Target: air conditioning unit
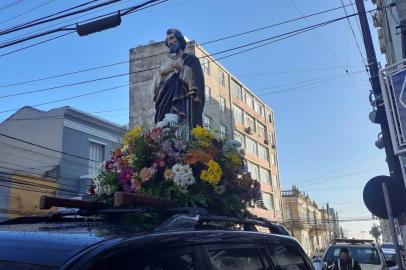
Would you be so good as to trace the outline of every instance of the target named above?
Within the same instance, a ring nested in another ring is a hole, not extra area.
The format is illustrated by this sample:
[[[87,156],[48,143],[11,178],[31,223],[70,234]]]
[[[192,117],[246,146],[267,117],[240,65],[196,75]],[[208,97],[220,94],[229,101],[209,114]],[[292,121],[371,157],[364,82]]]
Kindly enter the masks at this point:
[[[252,131],[251,127],[247,127],[246,126],[245,131],[247,134],[251,134],[252,132]]]
[[[269,145],[269,140],[268,139],[264,139],[264,144]]]
[[[377,12],[376,12],[372,14],[372,18],[374,27],[379,28],[377,27],[382,27],[383,23],[381,15],[381,13]]]

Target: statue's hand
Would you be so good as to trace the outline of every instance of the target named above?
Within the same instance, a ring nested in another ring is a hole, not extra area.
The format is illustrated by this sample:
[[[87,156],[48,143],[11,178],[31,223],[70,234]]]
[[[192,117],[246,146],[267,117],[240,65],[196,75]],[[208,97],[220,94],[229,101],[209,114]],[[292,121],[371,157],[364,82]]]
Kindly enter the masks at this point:
[[[181,72],[183,71],[183,64],[179,61],[175,61],[172,63],[172,67],[178,71]]]
[[[165,76],[170,73],[174,71],[175,71],[175,69],[173,63],[172,63],[168,65],[160,68],[160,72],[162,76]]]

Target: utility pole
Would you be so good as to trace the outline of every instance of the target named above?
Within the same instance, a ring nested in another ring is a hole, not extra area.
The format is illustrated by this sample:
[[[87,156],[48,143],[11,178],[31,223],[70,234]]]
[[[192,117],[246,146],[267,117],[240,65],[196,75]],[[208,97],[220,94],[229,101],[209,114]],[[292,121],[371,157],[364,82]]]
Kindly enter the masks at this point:
[[[370,75],[370,80],[372,87],[372,92],[375,98],[374,107],[376,105],[377,115],[381,115],[379,123],[381,127],[382,137],[386,154],[386,160],[388,164],[390,177],[392,181],[402,181],[402,173],[400,163],[398,158],[394,153],[393,146],[391,141],[390,132],[385,111],[385,105],[383,101],[381,88],[379,78],[379,68],[369,27],[363,0],[355,0],[362,32],[364,44],[367,56],[368,68]],[[394,227],[393,217],[390,217],[388,212],[388,218],[392,218],[390,225],[393,239],[397,238],[396,231]],[[388,211],[391,210],[390,200],[388,199],[390,194],[387,193],[385,197],[385,203]],[[403,270],[403,263],[398,263],[398,269]],[[387,186],[386,183],[383,187],[383,192],[387,191]],[[396,246],[397,253],[399,254],[399,246]]]
[[[332,239],[331,234],[330,218],[330,212],[329,203],[327,203],[326,206],[327,215],[328,231],[329,242],[331,242]]]

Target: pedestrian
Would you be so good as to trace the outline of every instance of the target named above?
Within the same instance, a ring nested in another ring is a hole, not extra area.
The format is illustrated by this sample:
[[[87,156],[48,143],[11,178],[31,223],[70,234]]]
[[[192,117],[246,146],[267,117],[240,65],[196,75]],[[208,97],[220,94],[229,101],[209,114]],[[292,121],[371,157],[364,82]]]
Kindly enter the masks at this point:
[[[346,248],[342,248],[340,251],[340,258],[334,264],[334,270],[362,270],[358,261],[351,257],[348,249]]]

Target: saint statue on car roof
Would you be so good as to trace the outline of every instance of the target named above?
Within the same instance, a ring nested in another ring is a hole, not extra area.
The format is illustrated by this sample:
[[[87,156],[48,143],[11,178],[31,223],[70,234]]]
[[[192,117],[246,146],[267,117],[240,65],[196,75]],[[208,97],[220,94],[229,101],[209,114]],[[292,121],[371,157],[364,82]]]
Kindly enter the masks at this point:
[[[187,43],[185,38],[179,30],[175,29],[170,29],[165,33],[167,34],[165,44],[169,48],[169,53],[167,59],[162,65],[156,74],[153,81],[155,108],[156,108],[155,123],[162,121],[165,115],[169,113],[177,114],[179,117],[179,124],[187,128],[187,132],[198,125],[202,126],[202,115],[205,102],[205,96],[204,91],[205,85],[203,72],[199,60],[196,56],[185,52]]]

